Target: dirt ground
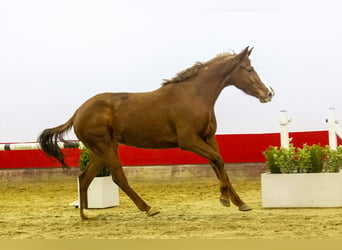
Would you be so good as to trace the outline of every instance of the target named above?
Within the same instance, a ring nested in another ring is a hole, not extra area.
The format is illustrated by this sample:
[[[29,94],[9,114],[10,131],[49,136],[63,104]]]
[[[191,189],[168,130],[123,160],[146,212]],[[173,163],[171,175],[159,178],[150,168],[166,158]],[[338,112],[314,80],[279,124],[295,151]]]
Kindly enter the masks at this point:
[[[139,211],[126,195],[120,192],[120,203],[119,207],[91,210],[99,216],[94,220],[83,221],[79,218],[79,210],[68,205],[77,198],[76,178],[72,175],[46,175],[42,177],[14,176],[9,175],[0,177],[0,239],[184,239],[332,239],[342,239],[342,208],[310,209],[262,209],[261,204],[261,189],[260,178],[240,178],[236,175],[231,177],[233,183],[240,196],[254,209],[249,212],[239,212],[235,206],[228,208],[221,206],[218,200],[218,182],[213,176],[199,175],[191,177],[187,175],[174,178],[165,177],[155,178],[145,177],[136,179],[135,174],[128,175],[132,186],[151,206],[159,208],[161,213],[153,217],[148,217],[143,213]]]

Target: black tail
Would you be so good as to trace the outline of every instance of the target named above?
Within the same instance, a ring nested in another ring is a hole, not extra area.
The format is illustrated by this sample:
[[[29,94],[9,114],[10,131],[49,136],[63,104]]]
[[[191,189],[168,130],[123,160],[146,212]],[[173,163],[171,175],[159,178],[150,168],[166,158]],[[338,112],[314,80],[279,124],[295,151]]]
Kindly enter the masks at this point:
[[[58,143],[58,141],[66,142],[63,138],[64,134],[69,130],[70,130],[73,125],[74,116],[68,120],[65,124],[58,126],[54,128],[45,129],[40,135],[38,138],[38,142],[39,142],[41,148],[46,154],[55,158],[61,163],[63,168],[70,168],[66,164],[64,160],[64,155],[60,149],[57,143]]]

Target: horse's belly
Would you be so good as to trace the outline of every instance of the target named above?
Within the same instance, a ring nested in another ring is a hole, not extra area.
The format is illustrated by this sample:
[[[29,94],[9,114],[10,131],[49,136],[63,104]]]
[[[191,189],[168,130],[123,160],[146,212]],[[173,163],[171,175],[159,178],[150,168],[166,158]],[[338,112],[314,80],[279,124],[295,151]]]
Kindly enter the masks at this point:
[[[174,135],[170,134],[163,134],[159,133],[156,131],[152,133],[148,133],[141,131],[138,133],[130,131],[121,131],[124,132],[119,134],[121,135],[116,136],[119,143],[131,146],[143,148],[159,149],[168,148],[173,148],[178,147],[178,143]]]
[[[120,144],[123,144],[129,146],[141,148],[152,149],[162,149],[177,148],[179,144],[171,142],[157,143],[141,143],[131,142],[133,143],[127,142],[120,142]]]

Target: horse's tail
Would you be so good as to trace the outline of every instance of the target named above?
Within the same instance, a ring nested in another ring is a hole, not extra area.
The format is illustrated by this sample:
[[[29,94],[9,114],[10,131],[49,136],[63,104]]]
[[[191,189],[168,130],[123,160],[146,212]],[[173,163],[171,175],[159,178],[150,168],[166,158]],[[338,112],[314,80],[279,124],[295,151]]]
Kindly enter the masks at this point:
[[[60,149],[58,145],[58,141],[63,141],[61,142],[67,143],[63,138],[64,134],[68,132],[71,128],[73,125],[73,123],[76,112],[66,123],[56,127],[52,128],[45,129],[40,135],[38,138],[38,142],[39,142],[41,148],[46,154],[55,158],[61,163],[63,168],[69,168],[65,162],[64,159],[64,155]]]

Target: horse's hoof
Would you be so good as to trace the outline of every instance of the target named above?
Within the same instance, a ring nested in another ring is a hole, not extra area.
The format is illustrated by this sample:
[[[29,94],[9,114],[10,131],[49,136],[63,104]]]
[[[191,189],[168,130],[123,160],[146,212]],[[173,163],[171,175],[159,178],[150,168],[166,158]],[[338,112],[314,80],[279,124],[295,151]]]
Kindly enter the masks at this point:
[[[246,204],[243,204],[239,207],[239,211],[249,211],[253,209],[248,205]]]
[[[83,215],[82,213],[81,217],[83,220],[94,219],[98,217],[98,215],[88,210],[83,210]]]
[[[230,200],[226,198],[220,198],[220,201],[223,206],[230,207]]]
[[[160,211],[152,207],[146,212],[148,216],[152,216],[156,215],[160,213]]]

